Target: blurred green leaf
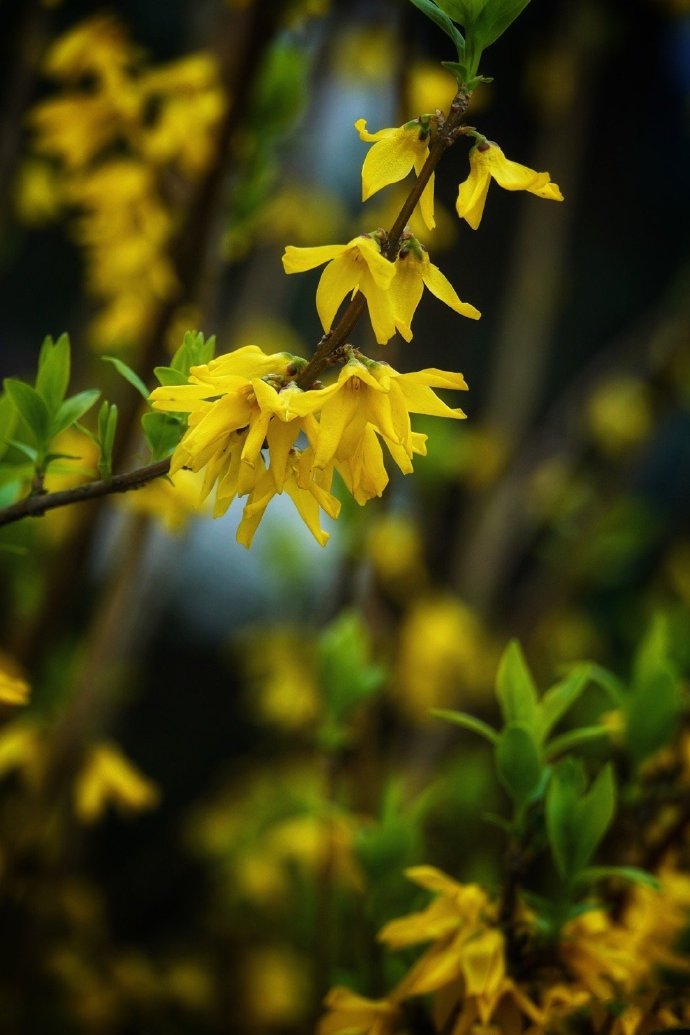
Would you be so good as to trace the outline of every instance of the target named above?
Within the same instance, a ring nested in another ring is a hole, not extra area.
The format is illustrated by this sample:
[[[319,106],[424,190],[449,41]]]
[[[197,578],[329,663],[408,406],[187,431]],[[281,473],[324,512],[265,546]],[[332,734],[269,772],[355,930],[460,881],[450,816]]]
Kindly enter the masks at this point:
[[[157,368],[158,371],[168,370],[174,370],[179,372],[181,379],[166,382],[170,384],[181,384],[187,381],[191,367],[209,363],[214,356],[216,340],[214,335],[205,340],[203,333],[195,331],[188,331],[184,334],[182,343],[173,356],[170,366]]]
[[[11,398],[8,394],[3,394],[0,398],[0,458],[3,456],[9,447],[19,416],[18,412]]]
[[[464,51],[465,42],[462,35],[444,9],[448,5],[442,4],[437,4],[431,0],[410,0],[414,5],[433,22],[452,40],[456,47],[459,57],[461,57]]]
[[[615,787],[612,767],[609,763],[601,770],[589,790],[585,794],[586,780],[583,764],[578,760],[568,758],[559,764],[553,772],[546,796],[546,822],[549,841],[556,864],[562,876],[571,881],[587,865],[612,821],[615,809]]]
[[[509,722],[501,732],[496,747],[496,764],[498,776],[506,791],[518,805],[524,805],[537,789],[541,781],[543,768],[538,746],[529,727],[525,723]]]
[[[346,611],[322,633],[317,646],[317,654],[320,680],[325,706],[327,735],[338,737],[343,723],[360,703],[376,694],[383,684],[387,674],[384,667],[370,660],[371,648],[370,639],[359,615],[353,611]]]
[[[516,722],[524,723],[530,730],[536,732],[538,716],[538,703],[537,692],[521,648],[517,640],[512,640],[501,658],[496,679],[496,691],[505,723]]]
[[[499,739],[499,734],[491,726],[479,719],[467,713],[444,709],[432,709],[430,713],[433,716],[440,719],[460,726],[483,737],[493,744],[497,743]]]
[[[589,666],[576,666],[565,678],[545,692],[539,704],[539,732],[542,739],[546,737],[563,716],[577,701],[590,681]]]
[[[604,726],[588,726],[574,729],[554,738],[545,746],[545,753],[548,761],[552,761],[574,747],[609,736],[610,731]]]
[[[585,883],[589,884],[608,879],[619,879],[648,886],[658,891],[661,887],[659,880],[652,874],[640,868],[629,866],[599,866],[595,867],[588,867],[581,871],[577,878],[578,883]]]

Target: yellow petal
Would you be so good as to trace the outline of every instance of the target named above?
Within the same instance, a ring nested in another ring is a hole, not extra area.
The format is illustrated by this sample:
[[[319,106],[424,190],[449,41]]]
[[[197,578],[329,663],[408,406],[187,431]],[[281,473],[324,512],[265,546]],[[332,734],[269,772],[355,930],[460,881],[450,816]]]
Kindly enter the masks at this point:
[[[357,248],[368,269],[368,271],[378,287],[384,290],[388,288],[395,274],[395,265],[382,255],[378,241],[366,235],[359,236],[350,243]]]
[[[354,394],[342,389],[330,399],[322,411],[319,426],[319,432],[314,461],[314,468],[324,468],[331,462],[340,442],[344,429],[352,418],[357,408],[357,399]]]
[[[390,291],[395,319],[396,327],[405,340],[409,342],[412,338],[411,321],[423,294],[423,285],[421,265],[413,254],[409,251],[406,255],[399,257],[396,263],[396,275],[391,284]]]
[[[367,123],[366,119],[360,118],[354,123],[354,127],[359,134],[361,140],[368,142],[372,142],[384,139],[394,133],[395,129],[384,129],[372,134],[366,129]]]
[[[406,400],[409,411],[415,413],[461,419],[466,416],[461,409],[453,409],[448,406],[428,387],[406,381],[400,378],[398,382]]]
[[[270,459],[270,468],[277,492],[282,492],[287,474],[287,466],[289,453],[300,431],[300,423],[296,421],[287,423],[273,420],[269,425],[267,435]]]
[[[289,274],[310,270],[343,254],[349,246],[343,245],[328,245],[312,247],[299,247],[287,245],[282,259],[285,272]]]
[[[351,253],[347,252],[332,260],[323,272],[320,279],[316,294],[316,306],[324,331],[330,330],[336,314],[346,294],[357,287],[361,276],[361,269],[355,262]]]
[[[458,197],[456,203],[456,210],[460,218],[464,218],[472,228],[476,230],[480,223],[483,213],[491,177],[489,170],[484,165],[471,165],[470,174],[466,180],[459,185]]]
[[[386,290],[382,290],[366,270],[360,279],[359,288],[366,298],[372,326],[377,343],[381,345],[386,344],[396,332],[396,324],[391,295]],[[393,264],[388,264],[394,269]]]
[[[381,138],[369,149],[362,167],[362,200],[366,201],[369,197],[387,185],[400,181],[409,174],[419,153],[419,130],[406,130],[402,128],[391,132],[385,138]],[[424,153],[428,150],[426,143],[422,143]]]
[[[475,320],[481,318],[481,313],[471,304],[461,301],[455,290],[442,272],[427,260],[422,265],[421,274],[425,285],[434,295],[459,314]]]
[[[328,542],[330,535],[321,529],[319,521],[319,506],[313,494],[299,487],[294,479],[288,479],[285,485],[285,491],[293,501],[303,521],[318,543],[323,547]]]
[[[491,145],[484,152],[474,148],[472,154],[476,161],[489,170],[490,174],[501,187],[509,191],[542,189],[549,181],[549,174],[545,172],[538,172],[518,163],[506,158],[501,149],[496,145]]]

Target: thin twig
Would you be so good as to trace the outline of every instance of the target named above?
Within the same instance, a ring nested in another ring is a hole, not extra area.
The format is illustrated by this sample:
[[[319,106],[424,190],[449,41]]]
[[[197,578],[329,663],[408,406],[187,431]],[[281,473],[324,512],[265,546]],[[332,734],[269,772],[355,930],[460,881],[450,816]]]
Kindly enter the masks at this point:
[[[169,458],[125,474],[117,475],[110,479],[91,482],[69,489],[41,495],[32,495],[0,510],[0,526],[6,525],[30,516],[37,517],[41,516],[49,510],[117,493],[121,493],[139,488],[151,481],[168,473],[171,462]]]

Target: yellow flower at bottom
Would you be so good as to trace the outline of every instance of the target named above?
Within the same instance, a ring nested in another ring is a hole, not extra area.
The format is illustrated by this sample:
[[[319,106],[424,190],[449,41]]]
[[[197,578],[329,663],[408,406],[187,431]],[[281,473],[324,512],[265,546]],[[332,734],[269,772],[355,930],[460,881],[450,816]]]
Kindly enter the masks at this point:
[[[429,152],[429,117],[414,119],[401,127],[383,129],[373,134],[367,131],[365,119],[356,120],[355,125],[361,140],[373,143],[366,156],[362,169],[362,202],[366,200],[381,189],[406,177],[413,167],[417,176],[421,172]],[[434,211],[434,174],[432,174],[419,201],[420,212],[427,228],[431,230],[435,228]]]
[[[364,234],[353,239],[346,245],[326,245],[317,247],[305,248],[288,245],[283,256],[283,266],[287,274],[302,272],[312,269],[324,263],[328,263],[320,279],[316,295],[316,306],[324,331],[330,330],[337,312],[345,296],[349,293],[361,292],[366,298],[373,329],[378,343],[385,344],[395,333],[395,322],[388,290],[397,268],[382,255],[380,244],[375,236]]]
[[[329,1012],[321,1019],[317,1029],[317,1035],[393,1035],[397,1031],[400,1018],[400,1011],[396,1004],[387,999],[379,1000],[372,1000],[359,995],[343,987],[336,987],[329,992],[324,1001],[325,1006]]]
[[[469,155],[470,165],[470,175],[459,187],[456,209],[460,218],[464,218],[473,229],[477,229],[482,217],[489,187],[492,177],[503,188],[510,191],[525,190],[539,197],[551,200],[564,201],[563,196],[557,184],[552,182],[548,172],[538,172],[506,158],[498,144],[486,140],[472,148]]]

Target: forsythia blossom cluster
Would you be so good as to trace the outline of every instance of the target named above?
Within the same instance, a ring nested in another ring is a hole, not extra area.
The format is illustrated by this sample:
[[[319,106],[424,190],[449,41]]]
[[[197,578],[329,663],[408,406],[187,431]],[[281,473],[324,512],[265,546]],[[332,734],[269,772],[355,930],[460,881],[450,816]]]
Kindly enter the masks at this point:
[[[140,57],[117,21],[108,15],[97,15],[68,32],[49,49],[43,66],[47,74],[62,85],[61,93],[38,103],[28,115],[37,154],[59,162],[61,169],[55,180],[60,204],[76,208],[79,214],[73,232],[86,254],[88,291],[99,301],[99,311],[91,327],[91,338],[98,347],[136,345],[148,328],[157,304],[174,297],[179,286],[169,253],[176,226],[176,197],[196,181],[208,166],[215,144],[215,131],[228,103],[220,86],[216,62],[209,53],[192,54],[157,69],[143,67]],[[40,165],[29,166],[29,175],[40,175]]]
[[[214,517],[224,513],[236,497],[248,497],[236,538],[247,548],[272,497],[285,491],[319,544],[325,545],[329,535],[320,528],[320,510],[336,519],[341,505],[331,491],[334,470],[360,505],[382,493],[389,479],[384,464],[383,445],[402,473],[411,473],[413,455],[424,454],[426,437],[411,430],[411,413],[463,418],[462,410],[449,408],[432,389],[467,389],[462,375],[434,369],[402,374],[385,363],[373,362],[349,347],[344,350],[344,363],[334,384],[303,390],[295,383],[305,361],[286,353],[267,355],[255,346],[248,346],[191,369],[188,385],[155,388],[150,398],[156,410],[189,414],[188,428],[172,458],[171,474],[183,468],[204,472],[202,495],[204,499],[216,487]]]
[[[638,885],[619,919],[613,920],[604,909],[594,909],[567,923],[549,954],[549,965],[542,977],[535,966],[521,981],[510,975],[504,934],[499,926],[497,906],[478,884],[460,884],[432,866],[418,866],[407,871],[407,877],[436,896],[424,910],[388,923],[379,934],[379,940],[396,951],[426,942],[427,948],[386,999],[370,1000],[342,987],[333,989],[324,1001],[327,1011],[319,1024],[318,1035],[399,1035],[408,1030],[405,1021],[406,1002],[415,997],[430,996],[434,1030],[459,1035],[482,1032],[500,1032],[515,1035],[547,1035],[569,1031],[578,1019],[588,1018],[592,1031],[620,1035],[642,1035],[657,1028],[687,1022],[687,1012],[653,994],[661,985],[655,966],[686,973],[687,964],[673,947],[690,914],[690,878],[670,870],[660,874],[660,891]],[[520,919],[524,939],[535,936],[533,919],[525,908]]]

